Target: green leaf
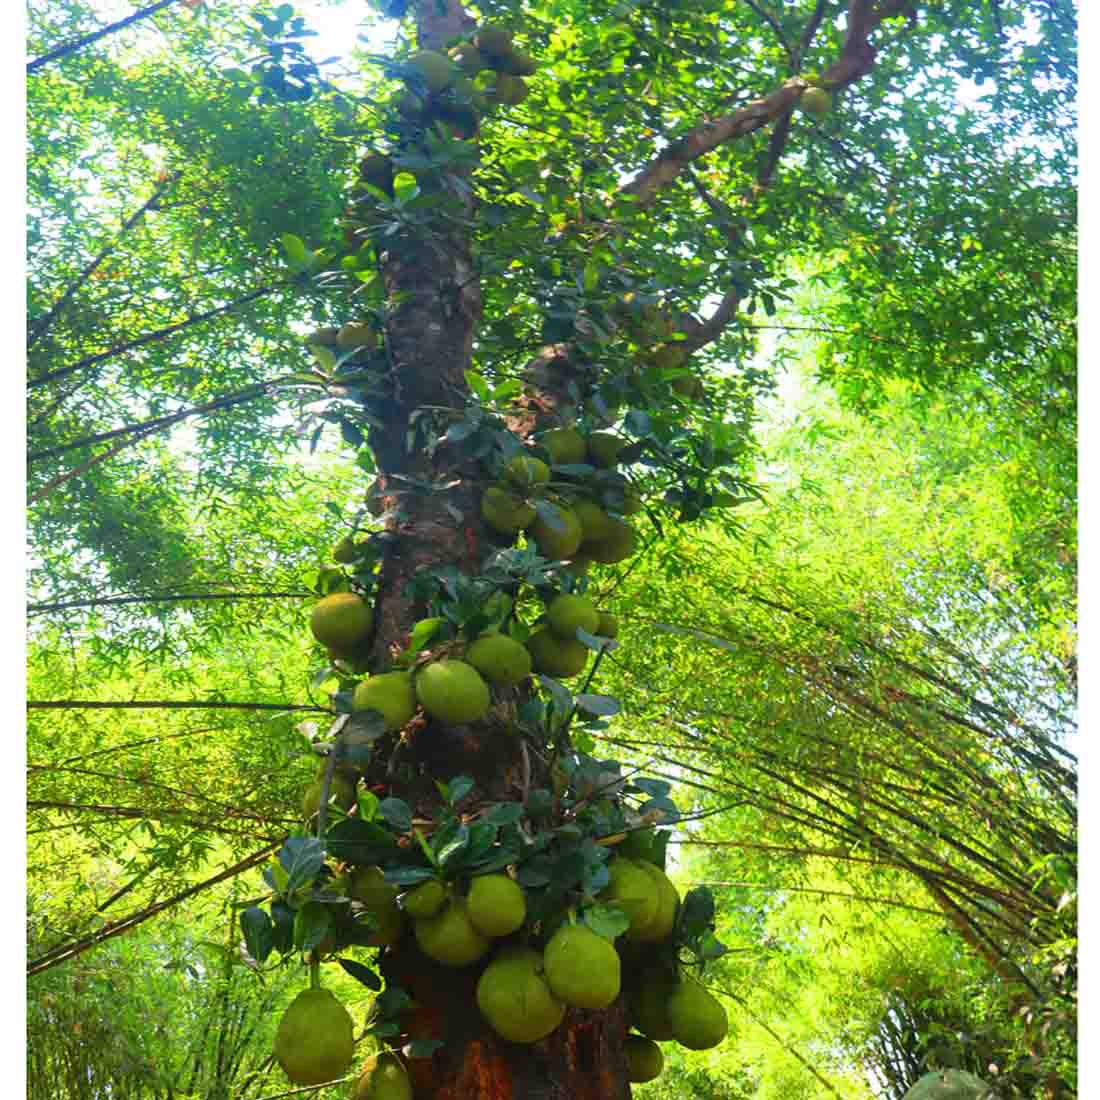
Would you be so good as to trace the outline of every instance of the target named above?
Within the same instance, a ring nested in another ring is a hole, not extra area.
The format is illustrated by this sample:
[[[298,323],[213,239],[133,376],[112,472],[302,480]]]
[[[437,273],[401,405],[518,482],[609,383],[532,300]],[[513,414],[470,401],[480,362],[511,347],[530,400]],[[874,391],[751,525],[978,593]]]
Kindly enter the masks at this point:
[[[337,961],[344,971],[367,988],[375,992],[381,991],[383,987],[382,980],[374,970],[356,961],[339,957]]]
[[[618,714],[621,709],[621,703],[613,697],[605,695],[583,693],[576,696],[576,705],[580,710],[593,715],[608,717]]]
[[[286,872],[288,877],[285,892],[290,893],[311,882],[320,871],[324,861],[324,850],[319,839],[312,837],[290,837],[278,854],[278,862]]]
[[[401,799],[394,797],[388,797],[380,802],[378,806],[378,813],[390,828],[395,832],[401,834],[409,832],[412,827],[412,813],[410,807]]]
[[[603,905],[595,905],[585,908],[581,914],[582,922],[595,933],[608,941],[612,942],[629,928],[630,921],[624,912],[615,906]]]
[[[294,947],[301,951],[308,951],[317,946],[327,936],[332,924],[332,918],[328,905],[315,901],[308,901],[296,914],[294,924]]]
[[[268,914],[256,906],[252,906],[241,912],[240,919],[246,947],[250,956],[260,965],[265,961],[275,946],[275,928]]]

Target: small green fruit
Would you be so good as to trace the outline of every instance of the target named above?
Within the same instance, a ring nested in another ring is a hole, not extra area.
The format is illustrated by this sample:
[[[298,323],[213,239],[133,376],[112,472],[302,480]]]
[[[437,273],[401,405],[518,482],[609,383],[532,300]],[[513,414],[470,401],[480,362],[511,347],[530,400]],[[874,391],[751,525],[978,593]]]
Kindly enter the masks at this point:
[[[681,368],[687,357],[686,349],[677,343],[662,344],[653,354],[651,361],[655,367],[663,369]]]
[[[563,639],[557,636],[548,628],[540,628],[535,630],[527,640],[527,647],[532,657],[534,667],[537,671],[556,678],[568,678],[578,674],[585,668],[590,650],[578,641]]]
[[[621,967],[619,956],[611,943],[584,926],[566,924],[557,930],[547,943],[544,953],[544,965],[547,981],[553,994],[567,1005],[591,1009],[605,1009],[615,1000],[620,991]]]
[[[582,542],[595,542],[611,533],[610,518],[605,511],[592,501],[586,498],[580,498],[572,503],[571,507],[580,522],[582,531]]]
[[[636,1028],[646,1036],[657,1041],[667,1041],[674,1038],[667,1011],[668,1001],[676,984],[663,970],[652,968],[643,972],[639,986],[630,994],[630,1003]]]
[[[563,594],[556,597],[549,605],[547,611],[547,619],[551,630],[562,639],[575,639],[577,628],[582,629],[589,633],[595,633],[599,620],[599,613],[589,599],[583,596],[568,594]]]
[[[627,937],[640,942],[653,943],[667,939],[673,931],[680,902],[679,895],[675,887],[662,870],[648,861],[640,860],[634,864],[648,875],[656,890],[658,902],[652,921],[631,928],[627,933]]]
[[[407,1071],[399,1056],[391,1051],[383,1051],[371,1057],[365,1062],[353,1094],[353,1100],[413,1100],[413,1091]]]
[[[334,772],[329,787],[329,800],[345,811],[349,811],[355,803],[357,794],[357,784],[355,779],[339,772]],[[310,784],[303,796],[301,808],[303,818],[308,821],[319,811],[323,780],[319,777]]]
[[[700,379],[693,375],[685,375],[672,380],[671,387],[674,392],[688,400],[699,401],[705,397],[705,389]]]
[[[449,86],[455,74],[451,61],[444,55],[432,50],[422,50],[412,55],[408,60],[409,65],[418,70],[423,79],[425,85],[431,93],[439,93]]]
[[[344,652],[350,652],[369,635],[373,622],[372,608],[357,594],[344,592],[327,595],[315,605],[311,613],[310,628],[314,636],[322,645]]]
[[[527,528],[536,518],[536,509],[505,486],[490,486],[483,495],[481,503],[481,514],[486,523],[494,530],[500,533],[513,535],[520,530]]]
[[[288,1007],[279,1022],[274,1044],[275,1057],[291,1082],[301,1085],[320,1084],[343,1076],[351,1065],[354,1055],[353,1021],[346,1009],[332,993],[322,989],[307,989],[299,994]]]
[[[333,327],[325,327],[316,330],[305,338],[305,343],[310,346],[317,346],[328,347],[335,346],[339,328]]]
[[[507,480],[521,488],[529,488],[535,485],[543,484],[549,481],[550,473],[546,464],[539,459],[532,456],[522,455],[517,455],[509,461],[505,469],[505,476]]]
[[[687,1048],[694,1050],[708,1049],[720,1044],[728,1032],[728,1020],[724,1006],[696,981],[690,978],[683,978],[670,995],[667,1005],[668,1018],[674,1039]]]
[[[497,633],[491,633],[482,636],[466,649],[465,658],[484,678],[494,685],[507,686],[521,682],[531,674],[531,657],[526,648],[509,636]]]
[[[816,87],[809,87],[801,95],[798,102],[799,109],[812,116],[819,119],[825,117],[832,108],[832,98],[829,92],[822,88]]]
[[[349,896],[361,902],[374,920],[376,930],[371,937],[372,946],[390,946],[400,939],[406,927],[402,912],[398,907],[396,899],[400,888],[385,882],[383,871],[379,866],[356,869],[348,881],[347,889]]]
[[[533,1043],[546,1037],[560,1025],[565,1013],[565,1005],[554,997],[543,975],[543,960],[537,951],[522,946],[502,949],[486,968],[477,984],[476,997],[479,1010],[496,1033],[510,1042]]]
[[[624,521],[609,517],[609,533],[599,540],[590,543],[585,542],[583,551],[595,561],[604,564],[614,564],[629,558],[634,552],[636,544],[636,533],[632,527]]]
[[[474,878],[467,896],[467,910],[470,922],[483,935],[493,937],[507,936],[521,927],[526,916],[526,899],[522,888],[506,874],[486,874]]]
[[[624,1042],[624,1051],[628,1067],[628,1080],[634,1083],[642,1083],[657,1079],[664,1067],[663,1053],[657,1043],[650,1039],[639,1035],[628,1035]]]
[[[652,923],[657,913],[659,899],[656,884],[638,863],[617,855],[608,865],[609,883],[599,896],[601,901],[621,909],[629,921],[628,935]]]
[[[405,896],[403,900],[404,911],[416,920],[435,916],[443,906],[447,898],[447,891],[443,884],[436,880],[429,880],[419,885]]]
[[[522,102],[530,92],[526,83],[522,78],[504,73],[499,73],[492,91],[493,98],[500,103],[510,106],[515,106]]]
[[[410,674],[405,671],[395,671],[370,677],[357,685],[353,696],[352,711],[372,709],[382,713],[386,732],[394,732],[409,722],[415,713],[416,698]]]
[[[336,345],[341,349],[346,351],[362,347],[372,350],[377,344],[377,334],[367,321],[346,323],[339,331]]]
[[[478,932],[469,919],[464,898],[452,898],[449,903],[433,917],[416,920],[414,924],[414,932],[419,945],[424,954],[445,966],[462,967],[472,964],[486,954],[490,945],[489,939]]]
[[[599,619],[595,633],[599,636],[613,639],[617,637],[618,633],[618,619],[614,614],[607,612],[599,611]]]
[[[612,433],[604,432],[593,432],[587,438],[587,453],[592,464],[600,468],[609,469],[616,465],[618,454],[625,445],[625,441]]]
[[[499,27],[486,25],[480,28],[474,40],[476,46],[483,54],[487,55],[492,59],[502,58],[510,53],[512,49],[512,32]]]
[[[586,460],[587,446],[584,438],[575,428],[555,428],[545,433],[538,441],[550,454],[552,463],[557,465],[581,463]]]
[[[538,547],[540,553],[547,558],[557,560],[569,559],[581,545],[582,531],[579,519],[571,509],[547,502],[547,507],[552,510],[557,523],[552,525],[540,514],[536,514],[536,518],[530,527],[530,532]]]
[[[348,564],[356,560],[360,555],[359,549],[353,539],[349,536],[345,536],[333,547],[332,554],[333,560],[342,564]]]
[[[476,74],[487,67],[485,57],[473,43],[467,42],[455,46],[450,52],[450,57],[464,72],[471,76]]]
[[[415,684],[417,699],[431,717],[450,724],[466,723],[479,721],[487,715],[490,705],[490,690],[476,668],[464,661],[444,658],[422,667],[417,675]]]
[[[510,52],[499,57],[496,67],[499,72],[516,76],[531,76],[537,71],[538,63],[530,54],[513,48]]]

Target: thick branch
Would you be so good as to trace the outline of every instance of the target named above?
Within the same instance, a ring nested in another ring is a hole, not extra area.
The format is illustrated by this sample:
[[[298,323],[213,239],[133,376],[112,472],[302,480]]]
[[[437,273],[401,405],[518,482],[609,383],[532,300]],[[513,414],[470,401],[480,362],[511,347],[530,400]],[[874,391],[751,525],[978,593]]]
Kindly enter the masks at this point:
[[[624,194],[635,196],[640,207],[652,202],[658,191],[675,180],[689,164],[724,144],[745,136],[790,113],[808,84],[795,76],[765,97],[753,101],[724,117],[698,125],[665,150],[622,189]],[[823,84],[834,89],[841,89],[857,81],[869,72],[874,60],[874,50],[866,39],[882,20],[897,13],[905,4],[904,0],[889,0],[878,8],[866,0],[852,0],[849,9],[849,29],[841,56],[823,75]]]

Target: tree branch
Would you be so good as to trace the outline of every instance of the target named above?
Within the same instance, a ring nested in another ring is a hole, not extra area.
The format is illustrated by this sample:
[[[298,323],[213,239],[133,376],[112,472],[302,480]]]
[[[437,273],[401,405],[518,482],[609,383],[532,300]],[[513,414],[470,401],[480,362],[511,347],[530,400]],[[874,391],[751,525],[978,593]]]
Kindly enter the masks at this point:
[[[267,711],[306,711],[329,713],[328,709],[316,706],[278,703],[255,703],[208,701],[98,701],[76,700],[29,700],[26,704],[28,709],[229,709],[237,709]]]
[[[663,151],[631,181],[621,189],[621,193],[637,197],[637,206],[643,207],[652,202],[659,190],[673,182],[688,165],[721,145],[745,136],[790,113],[808,84],[804,79],[792,77],[774,91],[721,118],[697,125]],[[859,80],[871,70],[875,54],[867,39],[881,21],[895,14],[906,5],[906,0],[888,0],[878,9],[868,0],[852,0],[849,6],[848,30],[841,56],[823,75],[823,84],[832,89],[841,89]]]
[[[281,382],[277,379],[269,382],[255,384],[200,405],[194,406],[142,422],[90,436],[65,444],[31,453],[27,457],[27,462],[32,463],[122,436],[136,434],[142,437],[163,428],[169,427],[191,416],[234,406],[264,395]]]
[[[108,923],[95,932],[87,936],[56,947],[28,964],[27,973],[29,977],[76,957],[92,947],[129,930],[187,899],[211,887],[236,876],[263,862],[280,846],[281,841],[266,846],[259,851],[211,877],[169,898],[155,903],[116,921]]]
[[[256,599],[295,598],[314,598],[315,594],[304,591],[259,591],[254,592],[177,594],[109,597],[94,599],[61,601],[52,603],[29,604],[26,608],[28,614],[39,614],[85,607],[113,606],[165,602],[193,602],[222,600],[229,601]]]
[[[139,9],[123,19],[61,46],[30,62],[26,67],[28,75],[50,62],[71,54],[105,37],[154,14],[178,1],[176,0],[159,0],[143,9]]]
[[[77,290],[83,285],[106,257],[111,254],[128,231],[143,218],[146,213],[155,206],[163,193],[178,180],[181,172],[177,171],[167,176],[155,190],[151,197],[133,214],[124,221],[117,235],[84,269],[43,317],[32,323],[28,339],[28,349],[33,347],[68,303]]]
[[[183,329],[221,315],[273,292],[277,286],[263,286],[227,304],[190,317],[184,321],[160,329],[102,352],[84,358],[72,364],[46,372],[28,380],[27,388],[31,389],[110,359],[129,351],[163,339]]]

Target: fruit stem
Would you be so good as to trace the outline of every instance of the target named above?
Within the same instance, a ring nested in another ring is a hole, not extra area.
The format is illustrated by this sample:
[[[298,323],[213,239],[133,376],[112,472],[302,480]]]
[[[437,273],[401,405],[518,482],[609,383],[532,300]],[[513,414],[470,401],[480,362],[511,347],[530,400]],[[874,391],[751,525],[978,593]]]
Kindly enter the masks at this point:
[[[312,955],[309,964],[310,974],[310,986],[311,990],[317,990],[321,989],[320,978],[320,963],[316,955]]]

